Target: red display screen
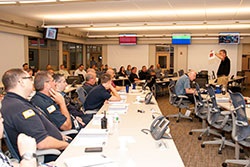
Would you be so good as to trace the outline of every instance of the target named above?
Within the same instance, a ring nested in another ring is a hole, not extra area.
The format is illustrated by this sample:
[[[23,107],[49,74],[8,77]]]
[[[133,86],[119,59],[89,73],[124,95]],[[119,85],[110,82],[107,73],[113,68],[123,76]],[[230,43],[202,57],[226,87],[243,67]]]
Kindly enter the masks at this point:
[[[119,41],[120,45],[136,45],[137,43],[137,38],[135,34],[122,34],[121,36],[120,34]]]

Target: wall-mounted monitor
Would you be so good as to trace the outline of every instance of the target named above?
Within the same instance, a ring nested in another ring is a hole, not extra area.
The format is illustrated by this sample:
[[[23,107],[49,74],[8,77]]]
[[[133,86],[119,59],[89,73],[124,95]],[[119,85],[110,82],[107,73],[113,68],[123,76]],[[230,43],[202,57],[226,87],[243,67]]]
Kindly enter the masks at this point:
[[[186,45],[191,44],[191,35],[187,33],[182,33],[178,34],[172,34],[172,44],[175,45]]]
[[[235,32],[221,32],[220,34],[219,32],[219,37],[218,41],[219,39],[219,44],[239,44],[240,38],[240,34]]]
[[[49,39],[56,40],[57,39],[58,29],[56,28],[45,28],[44,31],[44,37],[45,39]]]
[[[122,45],[136,45],[137,43],[137,35],[135,34],[120,34],[119,37],[119,44]]]

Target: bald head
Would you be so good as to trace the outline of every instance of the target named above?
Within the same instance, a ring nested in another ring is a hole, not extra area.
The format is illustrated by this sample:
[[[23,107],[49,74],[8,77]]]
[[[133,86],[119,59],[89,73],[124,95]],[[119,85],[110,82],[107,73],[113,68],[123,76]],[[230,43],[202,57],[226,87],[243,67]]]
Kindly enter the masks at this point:
[[[190,70],[188,73],[188,74],[190,81],[192,81],[196,79],[196,72],[194,70]]]

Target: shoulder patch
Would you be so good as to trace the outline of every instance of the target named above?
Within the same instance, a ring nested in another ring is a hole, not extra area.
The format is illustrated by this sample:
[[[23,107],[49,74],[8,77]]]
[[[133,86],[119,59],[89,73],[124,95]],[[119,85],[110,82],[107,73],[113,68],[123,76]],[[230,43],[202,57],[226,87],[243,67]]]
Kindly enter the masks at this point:
[[[35,116],[35,112],[31,109],[25,111],[23,111],[22,114],[23,115],[25,119],[27,119],[33,116]]]
[[[47,110],[50,114],[54,112],[56,109],[57,108],[53,105],[52,105],[48,107]]]

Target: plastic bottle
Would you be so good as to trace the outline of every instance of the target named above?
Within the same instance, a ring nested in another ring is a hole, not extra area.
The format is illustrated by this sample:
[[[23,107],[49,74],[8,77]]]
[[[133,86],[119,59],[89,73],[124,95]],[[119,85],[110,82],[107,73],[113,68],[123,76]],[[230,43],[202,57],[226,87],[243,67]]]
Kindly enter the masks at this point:
[[[101,128],[103,129],[107,129],[107,124],[106,111],[104,111],[104,115],[102,119],[101,117]]]

